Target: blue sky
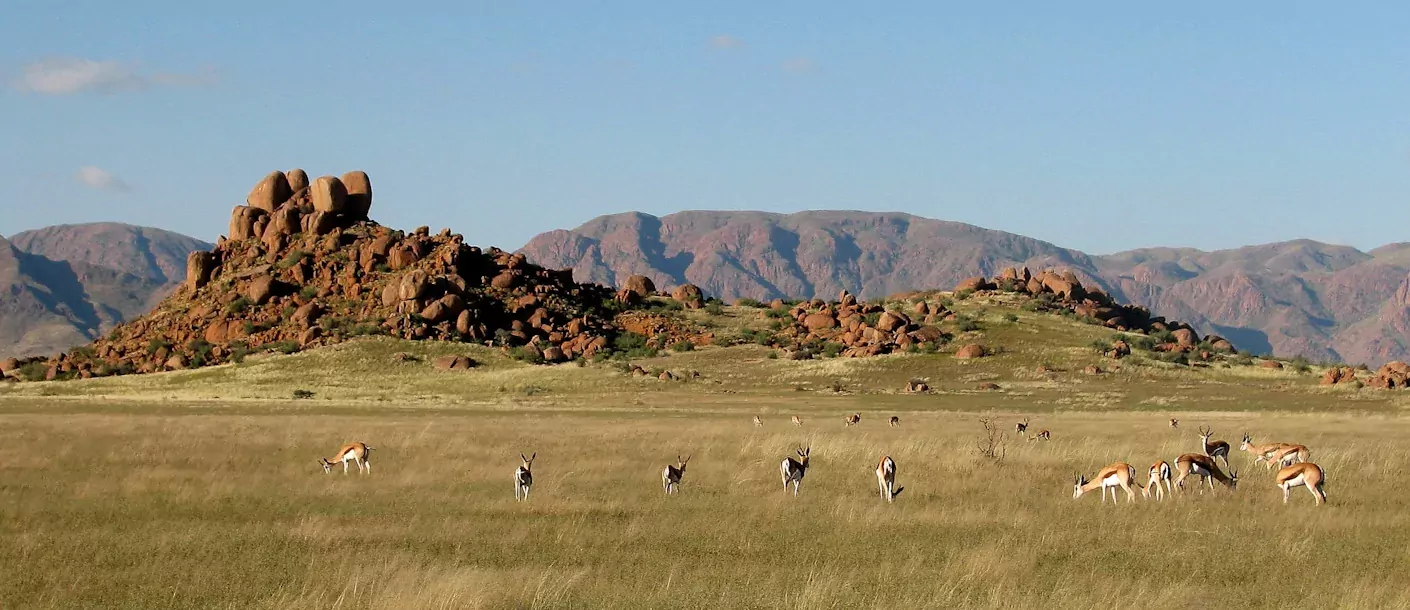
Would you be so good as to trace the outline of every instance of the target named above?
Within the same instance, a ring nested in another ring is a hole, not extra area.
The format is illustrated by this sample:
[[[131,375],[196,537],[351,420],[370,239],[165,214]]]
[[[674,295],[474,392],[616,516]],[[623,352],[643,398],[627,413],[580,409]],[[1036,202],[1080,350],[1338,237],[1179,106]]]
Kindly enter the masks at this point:
[[[1154,245],[1219,248],[1305,237],[1366,248],[1410,239],[1410,9],[1401,3],[1205,2],[1159,7],[1116,3],[877,3],[871,6],[808,2],[343,3],[334,10],[282,3],[10,2],[0,26],[0,235],[58,223],[113,220],[155,226],[210,239],[224,232],[230,210],[267,171],[301,166],[315,176],[362,168],[373,178],[375,219],[394,227],[452,227],[473,243],[515,248],[542,230],[573,227],[599,214],[638,210],[660,215],[685,209],[851,209],[906,212],[1006,230],[1097,253]]]

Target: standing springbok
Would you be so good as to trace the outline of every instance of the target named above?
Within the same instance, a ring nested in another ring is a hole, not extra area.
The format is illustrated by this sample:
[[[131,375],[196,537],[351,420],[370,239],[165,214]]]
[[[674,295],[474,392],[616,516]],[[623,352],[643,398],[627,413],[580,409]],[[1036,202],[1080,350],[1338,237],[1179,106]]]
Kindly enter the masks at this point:
[[[1171,486],[1172,468],[1168,462],[1161,460],[1155,463],[1150,467],[1148,484],[1142,488],[1143,497],[1150,498],[1153,491],[1158,502],[1168,493],[1173,494]]]
[[[1191,475],[1200,476],[1203,483],[1207,483],[1212,491],[1216,480],[1229,487],[1231,491],[1236,489],[1238,479],[1237,472],[1232,469],[1227,477],[1218,468],[1213,458],[1203,454],[1188,453],[1177,457],[1176,468],[1180,475],[1173,481],[1176,488],[1183,490],[1184,480]]]
[[[1310,452],[1305,446],[1296,444],[1280,444],[1280,447],[1272,453],[1268,455],[1267,459],[1271,463],[1276,463],[1284,467],[1299,463],[1308,462],[1310,458]]]
[[[527,501],[529,496],[532,480],[531,466],[536,456],[536,452],[527,458],[521,454],[522,465],[515,470],[515,485],[514,489],[515,493],[515,499],[519,501]]]
[[[1025,435],[1029,424],[1029,419],[1025,418],[1022,422],[1016,424],[1015,429],[1016,434],[1021,435],[1019,436]]]
[[[903,491],[904,488],[894,488],[896,472],[896,465],[890,456],[883,456],[875,472],[877,476],[881,497],[888,502],[890,502]]]
[[[764,424],[763,423],[760,416],[757,415],[753,417],[753,422],[756,427],[760,427]]]
[[[677,492],[688,462],[691,456],[686,456],[683,460],[678,454],[676,466],[667,465],[662,472],[662,483],[666,494],[671,494]]]
[[[1169,426],[1173,429],[1178,429],[1178,421],[1180,421],[1176,418],[1170,418],[1169,422]]]
[[[1128,497],[1128,502],[1134,502],[1135,494],[1132,487],[1135,476],[1135,469],[1126,462],[1116,462],[1100,470],[1093,481],[1089,482],[1084,475],[1078,475],[1075,482],[1073,500],[1078,499],[1085,493],[1094,488],[1100,488],[1102,493],[1102,502],[1105,503],[1106,489],[1111,488],[1113,501],[1117,502],[1116,492],[1118,487],[1125,491]]]
[[[331,473],[333,464],[342,461],[344,475],[348,474],[348,462],[355,462],[360,473],[370,474],[370,453],[374,448],[368,446],[362,442],[352,442],[341,446],[333,458],[320,458],[319,462],[326,474]]]
[[[802,426],[802,420],[797,416],[795,415],[791,417],[791,421],[792,425],[797,426]]]
[[[899,416],[891,416],[889,422],[889,426],[895,427],[899,425]]]
[[[1317,464],[1309,462],[1301,462],[1280,469],[1275,478],[1276,485],[1283,490],[1283,503],[1288,504],[1292,488],[1301,485],[1305,486],[1314,496],[1316,505],[1321,505],[1327,501],[1324,485],[1325,481],[1325,473]]]
[[[1286,445],[1282,443],[1270,443],[1262,445],[1254,445],[1250,434],[1244,433],[1239,448],[1241,451],[1245,451],[1253,455],[1255,462],[1266,461],[1266,468],[1270,470],[1274,462],[1272,455]]]
[[[785,493],[787,493],[789,484],[793,483],[793,494],[796,498],[798,494],[799,487],[809,465],[810,446],[796,451],[801,460],[796,460],[791,457],[785,458],[781,463],[780,470]]]
[[[849,427],[856,424],[860,421],[861,417],[860,413],[856,413],[845,416],[844,420],[845,426]]]
[[[1209,441],[1213,434],[1212,429],[1207,427],[1201,426],[1199,430],[1204,454],[1210,458],[1217,459],[1223,462],[1225,469],[1229,469],[1228,459],[1228,455],[1230,447],[1229,443],[1221,440]]]

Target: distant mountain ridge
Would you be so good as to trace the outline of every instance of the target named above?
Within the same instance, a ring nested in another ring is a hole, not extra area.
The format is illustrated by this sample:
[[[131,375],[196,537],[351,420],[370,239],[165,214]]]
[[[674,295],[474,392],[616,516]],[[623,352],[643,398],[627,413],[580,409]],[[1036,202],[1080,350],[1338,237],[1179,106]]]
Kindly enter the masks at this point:
[[[899,213],[820,211],[795,213],[687,211],[660,217],[635,212],[598,217],[575,229],[550,231],[535,237],[519,251],[546,267],[573,267],[576,280],[618,285],[632,274],[648,275],[661,287],[691,282],[725,299],[833,296],[844,288],[867,298],[925,288],[947,288],[970,276],[994,276],[1007,266],[1058,267],[1072,270],[1085,284],[1097,285],[1121,301],[1144,305],[1158,314],[1189,322],[1204,333],[1217,332],[1249,351],[1372,364],[1410,357],[1410,244],[1391,244],[1368,252],[1304,239],[1209,252],[1186,248],[1148,248],[1097,256],[1011,233]]]
[[[0,357],[48,354],[91,341],[120,322],[142,314],[184,279],[186,258],[191,251],[213,247],[201,240],[163,230],[113,223],[56,226],[19,233],[7,239],[0,237]]]

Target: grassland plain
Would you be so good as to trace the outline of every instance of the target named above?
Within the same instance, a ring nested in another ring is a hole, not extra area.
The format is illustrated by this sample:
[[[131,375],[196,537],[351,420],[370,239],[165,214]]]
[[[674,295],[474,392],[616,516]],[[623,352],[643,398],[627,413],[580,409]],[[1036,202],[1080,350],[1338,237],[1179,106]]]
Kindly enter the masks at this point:
[[[709,348],[637,361],[644,367],[682,372],[683,383],[633,377],[611,363],[531,367],[474,346],[367,339],[305,354],[251,359],[243,364],[149,376],[16,385],[0,391],[0,607],[521,608],[611,607],[646,608],[1154,607],[1410,607],[1410,500],[1396,484],[1410,462],[1400,445],[1410,429],[1404,397],[1389,391],[1317,388],[1314,374],[1241,367],[1196,370],[1135,358],[1103,376],[1080,373],[1087,364],[1112,365],[1083,344],[1110,334],[1060,318],[1025,314],[1017,322],[991,315],[972,339],[1003,348],[997,356],[964,362],[942,353],[845,360],[786,361],[756,347]],[[1316,509],[1303,489],[1285,507],[1268,471],[1236,452],[1239,489],[1186,493],[1173,501],[1103,504],[1093,495],[1072,501],[1072,477],[1124,459],[1138,468],[1198,449],[1197,425],[1210,425],[1236,448],[1239,435],[1304,443],[1327,472],[1330,505]],[[372,475],[324,475],[315,461],[351,439],[374,446]],[[777,463],[803,444],[812,447],[812,466],[796,499],[782,492]],[[872,469],[884,453],[897,460],[903,494],[890,506],[879,498]],[[532,501],[515,503],[510,480],[520,452],[538,452]],[[1005,458],[994,462],[974,450],[985,416],[1004,426]],[[679,495],[667,498],[660,489],[660,468],[687,452],[693,456]],[[485,365],[466,373],[434,372],[423,360],[444,353],[469,353]],[[1023,416],[1053,433],[1051,442],[1019,441],[1011,426]],[[910,377],[927,377],[935,393],[914,395],[897,392]],[[844,428],[842,414],[861,411],[861,425]],[[423,359],[404,363],[390,357],[402,350]],[[295,388],[312,392],[312,399],[291,400]],[[975,389],[986,380],[1000,384],[998,392]]]

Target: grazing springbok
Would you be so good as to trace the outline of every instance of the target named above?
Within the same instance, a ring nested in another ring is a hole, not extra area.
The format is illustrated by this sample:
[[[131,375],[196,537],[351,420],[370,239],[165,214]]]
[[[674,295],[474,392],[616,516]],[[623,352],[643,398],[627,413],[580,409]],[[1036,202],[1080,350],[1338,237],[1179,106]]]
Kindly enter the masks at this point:
[[[756,427],[761,427],[763,424],[762,420],[760,416],[757,415],[753,417],[753,422]]]
[[[889,422],[889,426],[895,427],[899,425],[899,416],[891,416]]]
[[[1029,424],[1029,419],[1025,418],[1021,423],[1016,424],[1015,428],[1016,434],[1021,435],[1025,435]]]
[[[515,499],[521,501],[527,501],[532,483],[531,465],[536,457],[536,452],[527,458],[521,454],[522,465],[515,470],[515,485],[514,489],[515,493]]]
[[[878,479],[879,489],[882,499],[890,502],[903,491],[904,488],[894,488],[896,472],[896,465],[890,456],[883,456],[875,472]]]
[[[1236,489],[1238,479],[1237,472],[1232,470],[1227,476],[1219,470],[1214,459],[1207,455],[1189,453],[1180,455],[1177,459],[1176,466],[1179,476],[1173,481],[1176,488],[1183,490],[1184,480],[1191,475],[1200,476],[1203,483],[1207,483],[1212,491],[1216,480],[1228,486],[1230,490]]]
[[[1136,499],[1132,487],[1135,476],[1135,469],[1126,462],[1116,462],[1100,470],[1093,481],[1089,482],[1084,475],[1077,475],[1074,489],[1073,500],[1078,499],[1085,493],[1095,488],[1100,488],[1102,493],[1102,502],[1105,503],[1106,489],[1111,488],[1113,501],[1117,503],[1116,488],[1124,490],[1128,497],[1128,502],[1132,502]]]
[[[860,413],[856,413],[845,416],[844,420],[845,426],[851,426],[856,424],[860,422],[861,417]]]
[[[1211,458],[1217,459],[1223,462],[1225,469],[1229,469],[1228,456],[1230,446],[1227,442],[1219,440],[1211,441],[1210,439],[1213,435],[1212,429],[1207,427],[1201,426],[1199,431],[1201,438],[1202,447],[1205,455]]]
[[[1287,504],[1290,497],[1291,489],[1300,485],[1304,486],[1313,494],[1317,505],[1321,505],[1327,501],[1326,494],[1324,489],[1325,477],[1324,471],[1317,464],[1309,462],[1300,462],[1283,468],[1275,475],[1275,482],[1278,487],[1283,490],[1283,503]]]
[[[1170,418],[1169,422],[1169,426],[1173,429],[1178,429],[1178,421],[1180,421],[1176,418]]]
[[[1168,493],[1174,494],[1171,487],[1172,469],[1168,462],[1161,460],[1155,463],[1150,467],[1148,484],[1142,488],[1143,497],[1150,498],[1153,491],[1158,502]]]
[[[802,420],[798,416],[794,415],[791,419],[791,423],[795,426],[802,426]]]
[[[789,484],[793,484],[793,496],[797,497],[801,482],[809,465],[810,446],[796,451],[801,460],[796,460],[791,457],[785,458],[781,463],[780,470],[785,493],[787,493]]]
[[[362,442],[352,442],[341,446],[333,458],[320,458],[319,462],[326,474],[331,473],[334,463],[341,461],[343,466],[343,473],[347,475],[349,462],[355,462],[360,473],[370,474],[370,453],[374,448],[368,446]]]
[[[666,494],[671,494],[677,491],[689,460],[691,456],[686,456],[683,460],[678,454],[676,466],[667,465],[662,472],[662,483]]]
[[[1035,435],[1026,439],[1030,441],[1037,440],[1041,440],[1046,441],[1050,440],[1050,431],[1046,429],[1043,429]]]

